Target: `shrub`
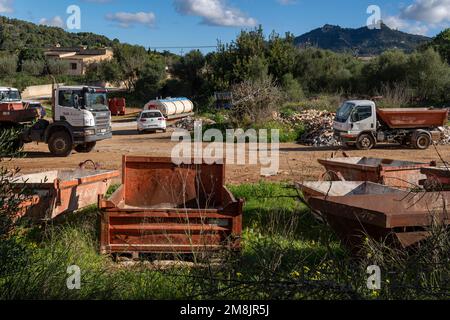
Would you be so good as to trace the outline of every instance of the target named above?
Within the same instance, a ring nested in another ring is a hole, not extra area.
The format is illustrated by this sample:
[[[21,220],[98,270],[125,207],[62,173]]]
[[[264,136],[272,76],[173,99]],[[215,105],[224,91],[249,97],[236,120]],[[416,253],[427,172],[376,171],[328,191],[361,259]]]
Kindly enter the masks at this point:
[[[38,76],[42,74],[44,70],[45,64],[43,61],[39,60],[27,60],[22,62],[22,72],[26,73],[26,74],[34,76]]]
[[[13,55],[8,55],[10,56],[1,56],[0,59],[0,74],[4,77],[13,76],[16,74],[18,61],[17,57]]]

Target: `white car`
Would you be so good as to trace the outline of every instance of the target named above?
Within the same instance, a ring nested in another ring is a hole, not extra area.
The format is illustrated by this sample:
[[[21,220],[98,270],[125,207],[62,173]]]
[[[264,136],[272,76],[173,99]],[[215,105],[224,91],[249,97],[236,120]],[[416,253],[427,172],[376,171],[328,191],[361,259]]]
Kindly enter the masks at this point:
[[[137,129],[140,134],[146,132],[155,132],[159,130],[165,132],[167,127],[165,118],[161,112],[157,110],[150,110],[146,111],[142,111],[139,116],[137,120]]]

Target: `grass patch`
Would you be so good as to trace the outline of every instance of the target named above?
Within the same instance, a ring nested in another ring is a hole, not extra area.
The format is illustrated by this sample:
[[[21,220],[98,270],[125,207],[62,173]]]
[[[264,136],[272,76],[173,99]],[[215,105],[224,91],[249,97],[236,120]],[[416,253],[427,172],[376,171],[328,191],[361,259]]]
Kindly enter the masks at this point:
[[[349,257],[329,228],[313,219],[304,205],[297,201],[297,191],[287,184],[261,182],[257,184],[235,185],[228,186],[237,198],[245,198],[244,218],[243,249],[240,255],[224,253],[222,262],[219,266],[204,268],[153,270],[141,264],[125,267],[98,253],[98,222],[100,214],[95,206],[81,212],[70,214],[45,226],[17,228],[13,236],[0,243],[0,299],[187,299],[192,300],[207,299],[386,299],[423,298],[436,297],[436,289],[430,289],[431,285],[441,285],[449,266],[441,266],[430,273],[419,271],[419,276],[413,276],[413,263],[417,260],[428,261],[428,256],[443,260],[436,254],[448,255],[448,250],[426,247],[420,252],[409,256],[405,253],[389,252],[374,248],[375,244],[369,244],[367,259],[354,260]],[[366,290],[367,266],[375,263],[381,265],[385,271],[392,267],[399,275],[408,274],[406,280],[400,279],[400,286],[396,289],[386,281],[394,279],[391,273],[383,284],[387,289],[381,293]],[[68,276],[67,267],[72,265],[80,266],[82,274],[81,290],[68,290],[66,284]],[[430,290],[418,292],[411,282],[418,280]],[[112,193],[117,187],[113,186],[107,194]],[[402,289],[405,284],[409,286],[407,291]],[[441,237],[440,246],[446,238]]]

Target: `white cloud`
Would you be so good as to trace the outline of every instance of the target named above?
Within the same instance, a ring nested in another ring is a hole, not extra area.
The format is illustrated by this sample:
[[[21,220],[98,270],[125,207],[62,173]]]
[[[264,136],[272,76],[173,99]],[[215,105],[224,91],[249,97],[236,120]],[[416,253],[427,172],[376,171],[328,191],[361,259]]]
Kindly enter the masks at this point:
[[[227,4],[226,0],[174,0],[175,7],[178,12],[185,15],[199,16],[203,18],[202,23],[209,25],[215,26],[238,27],[248,27],[257,25],[257,20],[248,16],[240,10]]]
[[[12,13],[13,11],[13,0],[0,0],[0,13]]]
[[[63,19],[60,16],[56,16],[50,19],[44,18],[40,19],[39,24],[41,25],[45,25],[55,27],[63,28],[65,27]]]
[[[411,33],[425,35],[432,29],[438,27],[445,27],[450,21],[450,0],[414,0],[413,3],[401,9],[399,15],[384,17],[383,22],[391,28],[405,31]]]
[[[445,22],[450,22],[450,0],[415,0],[414,3],[404,8],[399,16],[404,19],[408,19],[433,24],[437,24]]]
[[[388,16],[383,19],[383,22],[388,26],[393,29],[400,30],[413,34],[426,35],[429,30],[429,26],[417,21],[414,22],[403,19],[401,17],[397,16]]]
[[[127,28],[132,26],[136,24],[140,24],[145,25],[149,27],[154,27],[156,20],[156,15],[152,12],[139,12],[135,13],[123,12],[119,12],[114,14],[109,14],[105,17],[111,21],[117,22],[120,27]]]

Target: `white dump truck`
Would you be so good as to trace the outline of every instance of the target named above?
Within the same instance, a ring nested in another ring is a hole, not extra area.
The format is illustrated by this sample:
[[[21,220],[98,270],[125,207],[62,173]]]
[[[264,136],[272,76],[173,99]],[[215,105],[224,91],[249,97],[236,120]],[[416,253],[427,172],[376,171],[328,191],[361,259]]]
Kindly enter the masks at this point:
[[[363,100],[354,100],[352,101],[347,101],[338,109],[336,118],[333,126],[335,137],[339,140],[346,146],[355,146],[361,150],[368,150],[373,148],[378,143],[388,142],[389,143],[396,143],[422,150],[426,149],[431,145],[433,141],[439,141],[442,137],[442,132],[441,127],[447,123],[448,119],[448,109],[420,108],[403,108],[401,109],[389,108],[382,109],[377,107],[373,101]]]
[[[192,101],[186,98],[182,97],[183,98],[170,98],[153,100],[149,102],[144,106],[144,110],[159,110],[164,116],[168,120],[176,120],[188,117],[194,115],[194,105]]]
[[[23,104],[15,90],[9,89],[8,94],[9,100],[0,104],[0,130],[12,128],[22,131],[16,146],[21,147],[24,143],[39,142],[48,144],[50,152],[57,157],[65,157],[70,155],[73,149],[81,153],[87,153],[93,150],[98,141],[112,138],[111,115],[107,103],[107,90],[104,88],[84,86],[64,86],[53,89],[52,121],[44,120],[38,109],[32,108],[27,104]]]

